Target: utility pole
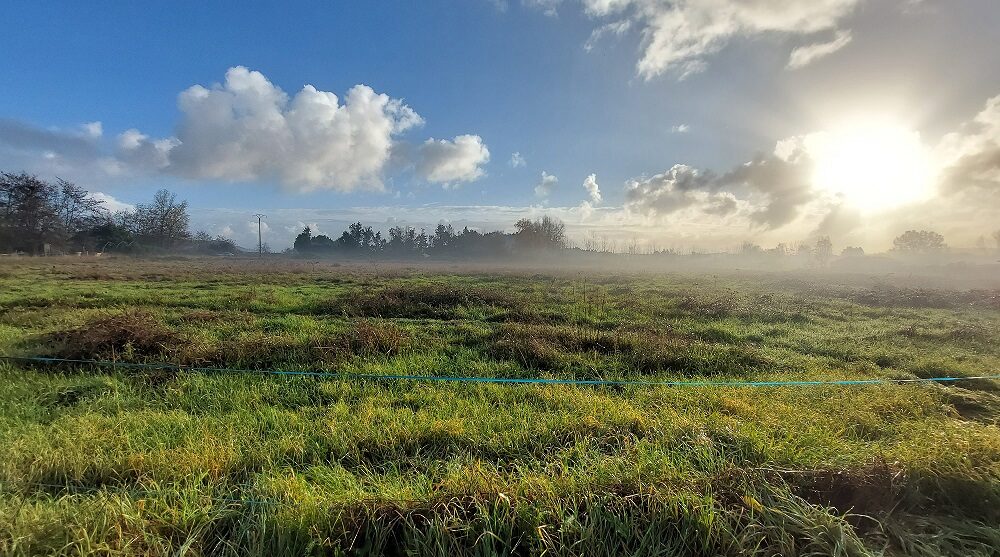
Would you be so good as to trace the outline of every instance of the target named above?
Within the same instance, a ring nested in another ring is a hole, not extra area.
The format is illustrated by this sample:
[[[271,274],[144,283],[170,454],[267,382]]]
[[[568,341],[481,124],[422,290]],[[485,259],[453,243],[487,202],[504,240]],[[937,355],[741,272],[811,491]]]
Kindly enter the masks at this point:
[[[261,230],[262,224],[261,220],[267,216],[259,213],[252,215],[257,218],[258,222],[258,246],[259,258],[260,256],[262,259],[263,253],[262,235]]]

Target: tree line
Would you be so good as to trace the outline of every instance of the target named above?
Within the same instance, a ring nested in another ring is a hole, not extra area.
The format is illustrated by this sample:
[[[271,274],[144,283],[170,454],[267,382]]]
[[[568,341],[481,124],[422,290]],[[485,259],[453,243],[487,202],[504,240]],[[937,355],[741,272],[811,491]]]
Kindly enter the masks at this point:
[[[159,190],[150,202],[137,204],[133,209],[110,212],[102,201],[93,197],[88,191],[67,180],[45,181],[31,174],[1,172],[0,177],[0,251],[9,253],[48,254],[113,251],[139,253],[180,250],[210,253],[239,250],[231,240],[221,237],[213,237],[203,232],[192,234],[189,229],[188,203],[167,190]]]
[[[394,226],[385,234],[359,222],[351,224],[336,240],[324,234],[314,235],[311,227],[306,227],[295,239],[292,250],[300,254],[334,254],[399,257],[422,256],[483,257],[498,257],[563,249],[568,246],[564,223],[552,217],[544,216],[534,220],[524,218],[516,222],[514,233],[495,231],[484,233],[465,227],[457,233],[452,225],[439,224],[432,233],[406,226]]]
[[[231,239],[202,232],[191,233],[187,201],[177,199],[176,195],[164,189],[157,191],[150,202],[137,204],[133,209],[112,212],[84,188],[65,180],[46,181],[28,173],[0,172],[0,252],[39,255],[110,251],[141,254],[178,251],[215,254],[241,251]],[[443,255],[462,257],[484,257],[562,249],[568,246],[564,223],[555,218],[544,216],[534,220],[522,219],[515,223],[515,233],[497,231],[484,233],[466,228],[458,232],[450,225],[440,225],[431,233],[409,227],[394,226],[385,234],[361,223],[352,224],[336,239],[320,234],[315,236],[307,226],[296,238],[291,251],[309,255],[342,254],[351,256],[374,255],[397,257]]]
[[[188,203],[167,190],[158,190],[151,200],[127,210],[113,212],[86,190],[67,180],[47,181],[26,173],[0,172],[0,253],[48,254],[109,251],[139,253],[178,251],[215,254],[241,251],[231,239],[202,232],[191,233]],[[457,232],[450,224],[440,224],[430,233],[407,226],[394,226],[384,233],[359,222],[352,224],[337,237],[317,234],[308,226],[298,234],[290,251],[306,255],[384,256],[389,257],[437,256],[462,258],[499,257],[555,251],[570,248],[564,223],[550,215],[534,219],[521,219],[515,223],[513,232],[495,231],[485,233],[466,227]],[[791,248],[781,244],[769,250],[745,241],[738,253],[745,256],[794,255],[813,258],[823,266],[834,256],[832,241],[822,236],[814,243]],[[894,239],[892,252],[903,254],[939,254],[947,250],[943,236],[933,231],[909,230]],[[606,243],[584,243],[583,251],[612,253]],[[840,256],[863,256],[865,251],[859,247],[845,247]],[[992,234],[1000,248],[1000,230]]]
[[[758,245],[748,241],[742,244],[738,253],[744,256],[792,256],[813,260],[821,266],[827,265],[834,257],[833,243],[829,236],[819,236],[814,243],[803,243],[793,248],[781,242],[772,248],[765,249]],[[934,231],[918,230],[909,230],[894,238],[890,253],[902,255],[934,255],[941,254],[947,251],[948,247],[942,235]],[[860,257],[865,255],[864,248],[857,246],[845,246],[840,253],[840,257]],[[1000,230],[995,235],[1000,248]]]

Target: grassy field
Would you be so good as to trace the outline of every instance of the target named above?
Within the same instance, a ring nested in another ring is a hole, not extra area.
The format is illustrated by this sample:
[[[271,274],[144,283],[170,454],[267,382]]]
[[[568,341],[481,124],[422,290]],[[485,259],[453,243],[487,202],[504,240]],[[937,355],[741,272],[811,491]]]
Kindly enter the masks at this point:
[[[1000,382],[977,379],[950,385],[923,384],[799,387],[714,387],[507,385],[141,370],[0,362],[0,554],[371,555],[1000,555]],[[901,288],[867,277],[792,275],[629,275],[478,271],[474,269],[320,264],[307,262],[82,260],[20,259],[0,265],[0,354],[256,369],[322,370],[352,374],[399,374],[628,380],[808,380],[986,375],[1000,373],[1000,292]]]

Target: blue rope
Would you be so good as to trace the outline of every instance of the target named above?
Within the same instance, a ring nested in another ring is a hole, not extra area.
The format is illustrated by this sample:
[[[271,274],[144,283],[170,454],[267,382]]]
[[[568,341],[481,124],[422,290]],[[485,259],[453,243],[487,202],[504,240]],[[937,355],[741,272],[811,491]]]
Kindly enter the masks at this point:
[[[126,487],[122,489],[114,489],[115,486],[96,487],[70,484],[39,483],[33,482],[25,487],[32,488],[47,488],[58,489],[71,494],[92,493],[98,493],[103,491],[109,493],[122,493],[130,495],[151,495],[156,492],[151,489],[142,489],[138,486]],[[278,505],[278,501],[265,499],[246,499],[227,497],[218,497],[206,495],[207,498],[215,502],[248,505]]]
[[[325,377],[341,379],[372,380],[519,384],[585,385],[590,386],[647,386],[696,387],[771,387],[794,386],[846,386],[919,383],[944,383],[971,380],[1000,379],[1000,374],[975,376],[891,379],[885,378],[843,380],[789,380],[767,381],[659,381],[551,379],[538,377],[524,378],[465,377],[457,376],[395,374],[357,374],[314,371],[280,370],[264,370],[206,367],[194,367],[165,363],[137,363],[95,360],[37,357],[0,356],[0,360],[58,364],[63,363],[133,369],[173,370],[194,373],[241,373],[265,375],[288,376]]]

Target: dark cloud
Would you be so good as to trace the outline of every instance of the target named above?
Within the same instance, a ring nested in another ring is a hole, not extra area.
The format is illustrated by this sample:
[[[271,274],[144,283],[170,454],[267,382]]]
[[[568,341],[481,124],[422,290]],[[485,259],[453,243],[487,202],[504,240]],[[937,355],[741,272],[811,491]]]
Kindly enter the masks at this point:
[[[842,204],[836,204],[826,208],[826,213],[819,222],[812,234],[813,237],[828,237],[837,238],[843,242],[854,241],[853,234],[864,222],[863,216],[859,210]]]
[[[959,131],[945,136],[940,147],[949,159],[942,172],[940,186],[941,194],[946,195],[968,192],[986,194],[992,197],[1000,193],[1000,94],[987,100],[983,109]]]
[[[737,198],[730,194],[719,194],[707,203],[703,209],[705,213],[716,216],[726,216],[737,212],[738,206]]]
[[[981,151],[968,154],[961,157],[943,172],[941,194],[950,194],[972,189],[980,190],[984,193],[995,195],[1000,194],[1000,146],[995,145],[991,147],[984,147]]]
[[[814,194],[810,185],[811,161],[801,153],[794,153],[788,160],[774,155],[762,155],[721,175],[708,170],[699,170],[686,165],[676,165],[666,172],[647,178],[632,180],[625,185],[626,205],[631,211],[652,216],[661,216],[693,206],[706,214],[722,217],[735,213],[739,207],[738,198],[753,199],[753,208],[748,216],[753,223],[769,228],[776,228],[792,222],[799,214],[802,206],[813,200]]]
[[[726,205],[718,203],[714,198],[715,177],[712,173],[702,172],[690,166],[678,164],[663,173],[651,177],[631,180],[625,186],[626,207],[629,211],[650,216],[664,216],[694,206],[710,207],[717,210]]]
[[[676,165],[666,172],[647,178],[633,180],[627,183],[625,189],[626,202],[625,207],[629,212],[654,217],[662,217],[684,210],[690,210],[717,218],[724,218],[738,213],[740,209],[740,201],[730,192],[718,190],[723,185],[718,176],[709,171],[703,171],[684,165]]]
[[[787,160],[774,155],[760,155],[753,160],[726,173],[719,178],[717,187],[736,190],[742,189],[748,193],[762,195],[764,199],[760,207],[750,214],[752,222],[771,228],[777,228],[794,220],[799,214],[800,208],[815,197],[810,184],[812,165],[807,156],[800,154]]]
[[[99,148],[93,137],[76,132],[56,131],[43,129],[12,119],[0,118],[0,143],[12,149],[20,151],[36,151],[74,158],[91,158],[99,155]]]

